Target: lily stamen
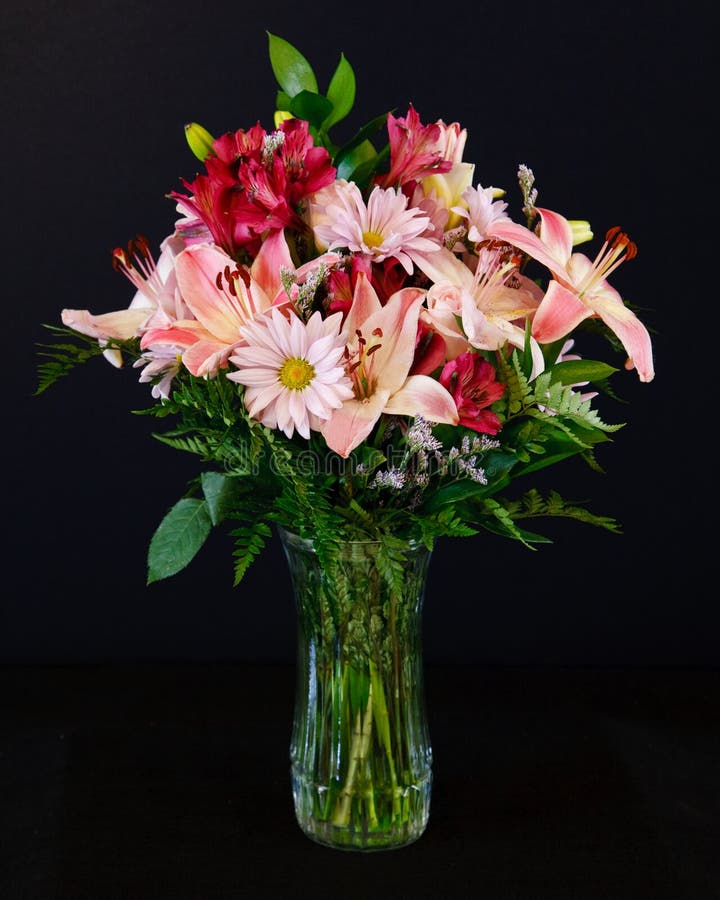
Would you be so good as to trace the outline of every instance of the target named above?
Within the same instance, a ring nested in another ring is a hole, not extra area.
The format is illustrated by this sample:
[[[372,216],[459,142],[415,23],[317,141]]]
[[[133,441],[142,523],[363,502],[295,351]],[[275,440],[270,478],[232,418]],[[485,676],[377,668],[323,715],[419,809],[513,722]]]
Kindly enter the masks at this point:
[[[155,297],[162,291],[163,282],[157,272],[157,265],[150,249],[148,240],[142,235],[138,234],[135,239],[128,240],[127,249],[119,247],[115,248],[112,253],[112,264],[115,271],[121,271],[140,292]]]
[[[580,297],[593,286],[604,280],[624,262],[637,256],[637,245],[630,239],[626,233],[622,232],[619,226],[615,226],[606,232],[606,238],[587,273],[578,286],[578,290]]]

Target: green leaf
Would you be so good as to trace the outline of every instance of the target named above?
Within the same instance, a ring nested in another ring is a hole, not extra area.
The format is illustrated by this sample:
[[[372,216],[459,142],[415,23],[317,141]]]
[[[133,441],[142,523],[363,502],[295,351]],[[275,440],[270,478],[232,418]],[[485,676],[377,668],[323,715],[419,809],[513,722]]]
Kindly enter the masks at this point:
[[[304,90],[317,93],[318,89],[317,79],[312,68],[304,56],[291,44],[282,38],[267,32],[269,41],[269,52],[271,65],[276,78],[282,89],[292,98]]]
[[[580,455],[588,450],[588,444],[593,445],[611,440],[604,432],[597,430],[593,432],[584,432],[582,443],[558,431],[557,436],[546,441],[544,445],[544,454],[540,456],[535,456],[526,464],[519,464],[513,474],[515,478],[546,468],[572,456]]]
[[[307,121],[316,128],[320,128],[328,113],[332,111],[332,104],[327,98],[317,93],[306,90],[302,90],[291,98],[289,111],[297,118],[302,119]]]
[[[175,574],[187,566],[203,545],[212,528],[212,522],[206,501],[192,498],[184,498],[177,502],[166,515],[153,535],[148,552],[148,570],[147,585]]]
[[[356,91],[356,78],[352,67],[341,52],[341,58],[330,82],[327,93],[327,99],[332,103],[332,112],[322,124],[323,129],[327,130],[347,116],[354,104]]]
[[[352,174],[359,165],[373,158],[377,155],[374,147],[369,140],[365,140],[343,157],[337,168],[337,178],[350,180]]]
[[[288,94],[283,91],[278,91],[276,95],[276,109],[282,111],[289,111],[290,109],[291,98]]]
[[[238,480],[218,472],[206,471],[201,474],[201,483],[208,509],[213,525],[217,526],[222,521],[231,513],[238,495]]]
[[[615,367],[600,361],[581,359],[579,360],[567,360],[556,364],[549,369],[552,382],[559,382],[566,386],[586,382],[602,381],[619,370]]]
[[[362,190],[370,179],[389,156],[390,149],[388,143],[384,148],[373,157],[362,163],[354,169],[351,175],[351,180],[357,183]]]
[[[387,123],[387,118],[390,113],[384,113],[366,124],[345,144],[338,150],[333,159],[333,164],[336,168],[347,154],[364,141],[368,139]]]
[[[468,478],[463,480],[454,482],[439,489],[423,507],[426,512],[432,512],[447,504],[456,503],[474,496],[481,495],[488,492],[486,486],[472,480]]]

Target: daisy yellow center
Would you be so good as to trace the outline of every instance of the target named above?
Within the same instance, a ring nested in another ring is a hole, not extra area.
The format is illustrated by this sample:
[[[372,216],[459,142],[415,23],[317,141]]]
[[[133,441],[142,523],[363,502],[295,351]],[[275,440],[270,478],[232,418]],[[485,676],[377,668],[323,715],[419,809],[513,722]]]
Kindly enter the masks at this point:
[[[308,386],[315,377],[315,368],[303,358],[295,357],[286,359],[279,371],[279,380],[285,387],[291,390],[302,390]]]
[[[384,238],[382,234],[372,231],[365,231],[363,234],[363,242],[368,248],[372,249],[382,245],[384,241]]]

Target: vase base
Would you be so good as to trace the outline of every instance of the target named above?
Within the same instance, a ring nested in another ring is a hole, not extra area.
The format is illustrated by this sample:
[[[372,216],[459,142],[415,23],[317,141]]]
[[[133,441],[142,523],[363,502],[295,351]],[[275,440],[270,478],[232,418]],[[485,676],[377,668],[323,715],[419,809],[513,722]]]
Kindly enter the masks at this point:
[[[316,832],[307,830],[299,822],[302,833],[314,843],[327,848],[348,852],[361,853],[373,853],[386,852],[404,848],[417,842],[424,835],[425,827],[418,833],[404,839],[394,836],[373,836],[377,843],[358,841],[357,836],[345,841],[339,840],[337,835],[320,835]]]
[[[417,841],[425,831],[429,816],[431,788],[431,773],[417,783],[403,788],[396,787],[394,791],[373,791],[371,802],[367,794],[355,797],[345,805],[343,796],[304,778],[295,771],[291,777],[297,822],[305,835],[314,842],[324,846],[347,851],[373,852],[403,848]],[[334,796],[334,802],[328,802],[329,796]]]

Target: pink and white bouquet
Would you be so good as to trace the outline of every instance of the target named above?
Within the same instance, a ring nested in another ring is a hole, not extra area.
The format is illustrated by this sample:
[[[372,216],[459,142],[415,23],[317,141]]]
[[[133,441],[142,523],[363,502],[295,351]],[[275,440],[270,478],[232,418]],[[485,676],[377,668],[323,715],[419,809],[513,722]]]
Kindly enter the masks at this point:
[[[272,127],[256,124],[214,137],[196,123],[186,126],[187,143],[202,166],[169,195],[177,212],[158,254],[142,236],[112,254],[114,265],[135,288],[127,308],[114,312],[62,309],[63,343],[44,345],[38,393],[76,364],[100,353],[118,368],[130,360],[155,401],[145,412],[173,425],[158,438],[199,458],[203,470],[158,527],[150,545],[148,581],[170,576],[188,564],[215,525],[231,522],[237,582],[277,525],[316,540],[433,541],[442,535],[473,535],[483,528],[528,544],[546,539],[524,527],[525,519],[559,514],[615,530],[615,522],[562,499],[555,490],[545,496],[530,484],[531,474],[577,454],[597,468],[592,451],[621,425],[604,423],[593,403],[622,368],[648,383],[654,376],[649,332],[607,279],[637,252],[634,242],[614,226],[588,255],[575,248],[594,240],[590,225],[538,204],[533,171],[519,164],[517,200],[483,181],[481,171],[463,157],[467,133],[460,123],[425,122],[416,108],[377,116],[340,145],[330,135],[354,107],[356,76],[342,56],[324,95],[309,62],[288,41],[269,35],[270,62],[280,87]],[[584,334],[603,335],[620,365],[582,357]]]

